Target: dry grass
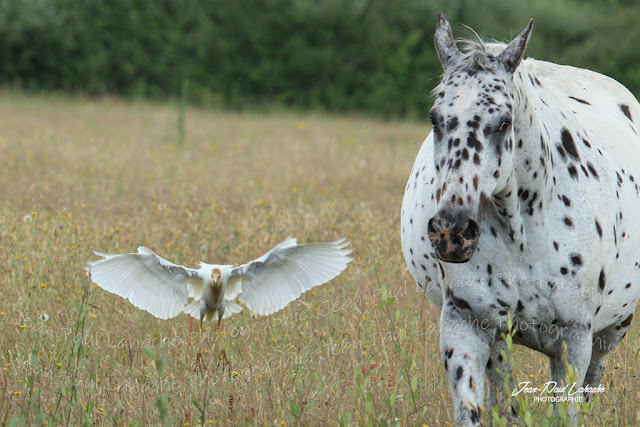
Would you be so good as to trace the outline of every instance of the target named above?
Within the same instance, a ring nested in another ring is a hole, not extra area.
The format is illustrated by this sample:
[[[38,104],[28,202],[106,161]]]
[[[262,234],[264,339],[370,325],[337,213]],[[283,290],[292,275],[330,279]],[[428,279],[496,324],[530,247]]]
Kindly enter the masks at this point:
[[[399,215],[404,186],[416,153],[428,129],[423,123],[380,123],[369,119],[290,115],[256,115],[187,109],[185,143],[176,145],[176,106],[113,100],[83,100],[4,93],[0,99],[0,185],[3,203],[0,207],[0,285],[4,294],[0,306],[0,424],[157,424],[162,407],[171,425],[190,423],[306,425],[338,424],[342,421],[438,425],[449,423],[452,415],[448,386],[438,354],[438,312],[416,289],[400,250]],[[199,260],[233,264],[258,257],[289,234],[308,242],[350,237],[356,260],[341,277],[310,292],[278,314],[256,319],[245,311],[225,321],[219,335],[212,329],[206,338],[208,371],[194,372],[197,337],[186,315],[164,322],[89,283],[82,265],[94,256],[90,251],[129,252],[144,244],[174,262],[195,266]],[[603,383],[607,391],[597,399],[591,414],[592,424],[639,424],[639,328],[636,321],[623,343],[609,359]],[[536,353],[518,348],[516,378],[541,384],[548,379],[548,361]],[[382,284],[397,297],[387,311],[380,308]],[[227,370],[219,364],[220,349],[224,349],[231,365]],[[411,401],[410,380],[417,381],[418,399]],[[541,417],[547,406],[532,403],[533,414]]]

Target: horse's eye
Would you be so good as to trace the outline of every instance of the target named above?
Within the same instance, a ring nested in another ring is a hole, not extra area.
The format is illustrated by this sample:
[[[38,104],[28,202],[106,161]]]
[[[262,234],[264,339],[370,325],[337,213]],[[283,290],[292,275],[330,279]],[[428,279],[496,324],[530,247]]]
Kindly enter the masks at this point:
[[[511,124],[512,123],[508,120],[504,120],[500,125],[497,130],[497,132],[503,132],[507,130]]]
[[[429,114],[429,119],[431,122],[432,126],[432,130],[434,133],[438,133],[438,128],[437,121],[433,114]]]

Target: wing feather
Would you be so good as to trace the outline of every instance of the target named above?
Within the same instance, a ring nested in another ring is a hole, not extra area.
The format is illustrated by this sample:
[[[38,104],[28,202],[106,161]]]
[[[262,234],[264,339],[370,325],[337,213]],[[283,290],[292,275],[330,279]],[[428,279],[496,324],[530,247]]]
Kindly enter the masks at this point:
[[[266,254],[256,260],[233,269],[231,273],[231,279],[241,279],[241,294],[238,299],[252,312],[259,315],[268,315],[280,310],[297,298],[303,293],[334,278],[341,273],[352,259],[346,255],[352,252],[347,247],[349,242],[344,239],[326,243],[297,244],[296,239],[287,239],[279,244]],[[234,288],[234,292],[240,290]],[[229,299],[226,293],[225,298]]]
[[[156,317],[163,319],[169,319],[175,317],[182,312],[190,296],[202,291],[202,280],[199,275],[199,270],[193,269],[172,263],[155,254],[152,250],[144,247],[138,247],[138,253],[133,253],[114,255],[94,252],[104,258],[89,262],[86,268],[93,282],[102,288],[129,300],[133,305],[150,313]]]

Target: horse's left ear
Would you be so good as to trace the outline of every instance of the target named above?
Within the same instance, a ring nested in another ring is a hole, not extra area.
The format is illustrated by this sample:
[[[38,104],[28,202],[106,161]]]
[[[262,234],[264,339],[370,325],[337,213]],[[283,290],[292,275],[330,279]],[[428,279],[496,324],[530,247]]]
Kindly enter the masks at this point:
[[[501,62],[508,72],[513,73],[520,63],[523,57],[531,32],[533,24],[533,20],[532,18],[527,26],[515,39],[511,41],[505,49],[498,55],[497,59],[500,64]]]

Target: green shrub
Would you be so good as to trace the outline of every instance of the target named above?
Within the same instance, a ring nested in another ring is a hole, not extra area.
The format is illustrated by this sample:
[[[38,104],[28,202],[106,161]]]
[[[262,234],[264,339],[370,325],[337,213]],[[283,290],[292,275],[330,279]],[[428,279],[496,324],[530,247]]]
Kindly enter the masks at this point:
[[[438,81],[441,69],[432,43],[437,11],[446,12],[458,37],[463,31],[461,24],[469,25],[488,38],[511,39],[534,17],[535,27],[528,54],[542,59],[598,70],[619,80],[635,93],[640,93],[640,51],[634,47],[640,42],[640,8],[631,1],[597,0],[582,2],[571,0],[510,1],[490,0],[356,0],[248,0],[240,2],[193,0],[0,0],[0,84],[17,86],[32,90],[57,90],[95,94],[112,93],[120,95],[157,98],[180,97],[183,81],[189,81],[189,103],[216,104],[235,109],[275,105],[294,108],[339,111],[363,111],[382,116],[424,116],[430,104],[429,92]]]

